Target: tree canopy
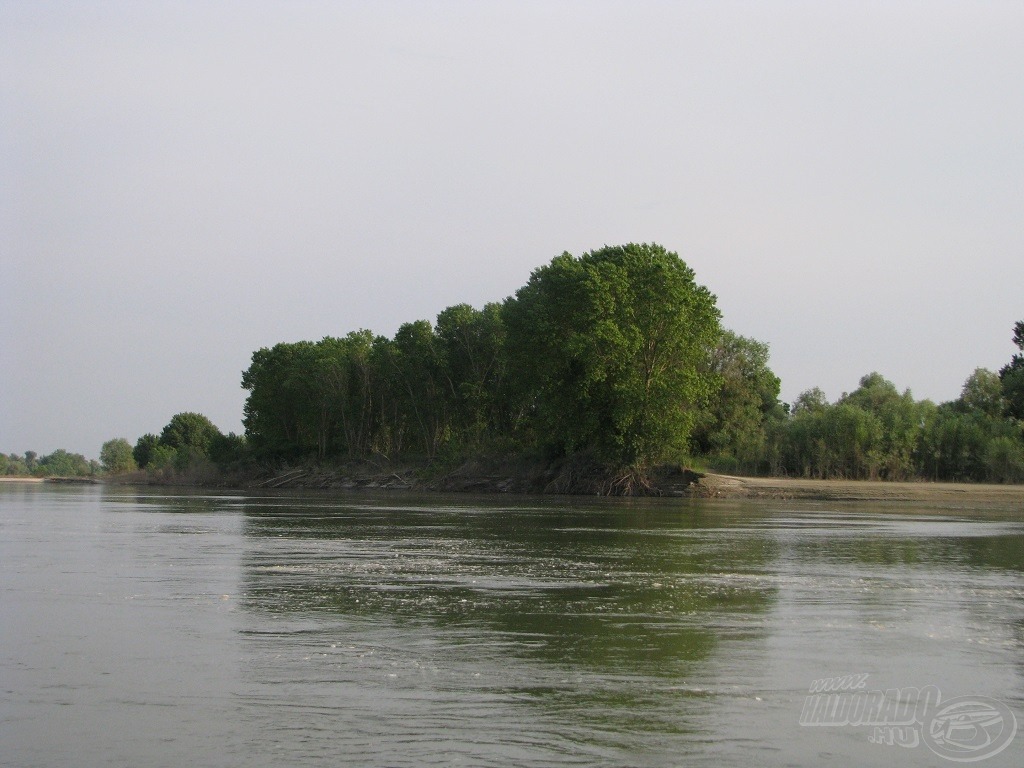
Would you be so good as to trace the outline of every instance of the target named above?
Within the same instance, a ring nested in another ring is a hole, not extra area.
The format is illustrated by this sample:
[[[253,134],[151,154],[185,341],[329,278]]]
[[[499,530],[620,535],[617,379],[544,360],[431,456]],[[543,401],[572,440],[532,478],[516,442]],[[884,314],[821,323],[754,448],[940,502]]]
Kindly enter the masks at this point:
[[[100,461],[105,472],[112,474],[124,473],[135,470],[137,466],[133,453],[133,448],[126,438],[115,438],[104,443],[101,448],[100,455]]]
[[[510,361],[537,434],[555,451],[566,453],[593,451],[603,461],[623,466],[640,465],[685,452],[700,409],[712,394],[713,378],[701,374],[720,333],[720,316],[713,294],[695,282],[693,271],[677,256],[659,245],[630,245],[604,248],[576,258],[565,252],[534,272],[529,281],[505,306]]]

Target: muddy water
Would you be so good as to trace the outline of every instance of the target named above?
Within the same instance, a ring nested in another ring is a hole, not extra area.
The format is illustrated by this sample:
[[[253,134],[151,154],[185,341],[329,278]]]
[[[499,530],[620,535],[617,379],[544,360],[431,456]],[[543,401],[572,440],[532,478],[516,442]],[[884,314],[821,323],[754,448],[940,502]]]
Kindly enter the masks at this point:
[[[0,496],[0,765],[22,766],[684,766],[954,765],[968,758],[984,766],[1024,766],[1024,688],[1024,510],[979,514],[966,510],[775,502],[609,501],[385,495],[215,495],[116,488],[2,485]]]

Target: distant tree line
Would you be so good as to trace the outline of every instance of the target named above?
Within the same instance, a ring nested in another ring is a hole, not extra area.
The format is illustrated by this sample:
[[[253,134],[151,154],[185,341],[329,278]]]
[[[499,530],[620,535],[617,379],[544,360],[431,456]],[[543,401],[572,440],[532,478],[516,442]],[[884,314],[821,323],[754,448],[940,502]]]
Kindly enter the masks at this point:
[[[830,403],[819,388],[809,389],[789,405],[779,402],[780,382],[768,366],[768,345],[723,328],[715,298],[677,255],[657,245],[627,245],[599,249],[578,257],[565,253],[538,269],[512,297],[477,309],[463,303],[446,308],[435,319],[406,322],[391,339],[362,330],[314,341],[285,342],[255,351],[240,383],[248,392],[243,415],[245,435],[224,434],[201,413],[176,413],[160,433],[143,434],[133,446],[121,437],[103,444],[100,464],[60,450],[49,456],[0,456],[0,474],[124,473],[140,469],[153,474],[178,475],[253,465],[360,460],[372,457],[448,465],[475,458],[512,458],[549,466],[576,462],[605,472],[607,493],[642,492],[653,466],[666,463],[730,472],[823,478],[1024,482],[1024,320],[1015,324],[1012,337],[1018,351],[998,373],[980,368],[969,376],[957,401],[939,404],[916,400],[876,372],[862,377],[857,388]]]
[[[14,453],[6,455],[0,453],[0,476],[47,477],[86,477],[100,474],[103,470],[99,463],[80,454],[69,452],[63,449],[58,449],[51,453],[41,456],[33,451],[28,451],[21,455]]]
[[[900,480],[915,479],[955,481],[1024,482],[1024,434],[1020,420],[1011,415],[1012,407],[999,376],[985,369],[978,369],[967,379],[959,399],[938,405],[927,400],[915,401],[908,390],[900,393],[893,384],[876,372],[863,377],[858,388],[830,405],[816,388],[799,396],[789,417],[780,424],[771,454],[765,457],[770,472],[808,477]]]
[[[1024,338],[1024,320],[1014,325],[1013,341],[1019,352],[997,373],[979,367],[965,381],[959,399],[937,405],[927,400],[915,401],[909,390],[901,393],[877,372],[863,377],[858,388],[830,405],[818,388],[806,391],[797,398],[788,417],[776,426],[771,450],[765,455],[762,470],[805,477],[907,480],[913,478],[950,481],[1024,482]]]

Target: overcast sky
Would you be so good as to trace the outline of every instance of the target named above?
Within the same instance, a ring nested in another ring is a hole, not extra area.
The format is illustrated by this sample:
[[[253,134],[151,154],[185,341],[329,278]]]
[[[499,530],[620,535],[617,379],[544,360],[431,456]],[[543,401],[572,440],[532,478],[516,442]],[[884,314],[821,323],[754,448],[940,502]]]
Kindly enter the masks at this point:
[[[1024,8],[1022,2],[428,2],[60,2],[0,0],[0,452],[66,449],[96,458],[103,440],[159,431],[177,411],[202,411],[224,431],[242,432],[242,374],[254,350],[283,341],[314,340],[364,327],[390,337],[402,322],[433,318],[449,304],[501,301],[555,255],[629,242],[657,242],[680,254],[717,298],[726,327],[768,343],[785,402],[816,385],[833,401],[875,370],[920,399],[952,400],[975,367],[1000,368],[1013,354],[1012,323],[1024,318]]]

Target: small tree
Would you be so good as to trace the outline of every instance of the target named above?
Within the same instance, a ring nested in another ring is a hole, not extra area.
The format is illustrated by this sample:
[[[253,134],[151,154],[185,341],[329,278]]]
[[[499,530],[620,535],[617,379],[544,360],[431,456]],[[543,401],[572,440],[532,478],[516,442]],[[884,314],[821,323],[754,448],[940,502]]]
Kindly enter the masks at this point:
[[[984,368],[977,368],[964,383],[959,401],[962,408],[966,411],[976,411],[995,418],[1000,417],[1004,410],[1003,387],[999,377],[996,373]]]
[[[144,469],[148,467],[151,462],[154,450],[160,445],[159,437],[154,434],[148,433],[138,438],[132,452],[133,458],[137,466]]]
[[[134,471],[137,467],[131,444],[125,438],[116,438],[103,443],[100,453],[100,460],[103,471],[109,474],[119,474]]]
[[[198,454],[204,457],[208,456],[211,444],[222,435],[219,429],[205,416],[198,413],[184,412],[175,415],[164,428],[160,437],[160,444],[172,448],[182,453],[187,452],[183,449],[194,449],[193,453]]]

